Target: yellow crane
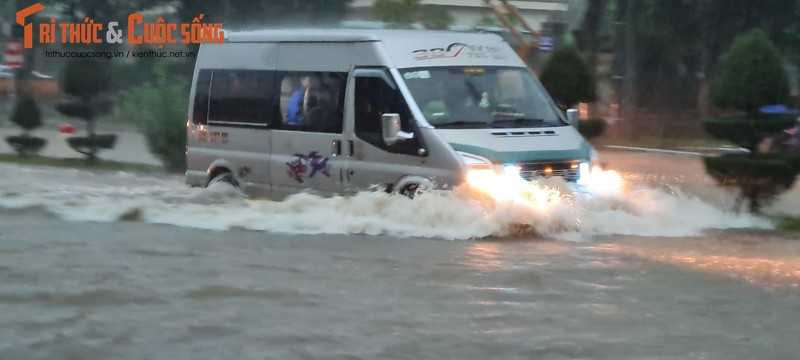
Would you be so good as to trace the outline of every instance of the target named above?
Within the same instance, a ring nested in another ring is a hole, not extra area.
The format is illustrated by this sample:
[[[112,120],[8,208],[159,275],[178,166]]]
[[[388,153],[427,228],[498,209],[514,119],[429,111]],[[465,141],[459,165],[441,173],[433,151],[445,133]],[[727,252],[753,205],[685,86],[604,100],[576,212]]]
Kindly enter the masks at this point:
[[[514,6],[509,4],[508,0],[484,0],[484,3],[490,8],[505,27],[511,31],[514,36],[519,42],[517,53],[520,58],[527,62],[531,51],[539,48],[540,33],[532,29]],[[510,20],[511,16],[520,23],[529,33],[533,35],[536,40],[535,42],[528,41]]]

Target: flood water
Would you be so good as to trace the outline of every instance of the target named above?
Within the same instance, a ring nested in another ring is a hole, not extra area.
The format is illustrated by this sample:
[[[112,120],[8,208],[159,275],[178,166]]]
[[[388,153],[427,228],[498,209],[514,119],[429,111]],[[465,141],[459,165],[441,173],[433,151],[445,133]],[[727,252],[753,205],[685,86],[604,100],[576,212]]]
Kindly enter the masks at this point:
[[[620,168],[632,186],[625,194],[582,195],[564,190],[537,208],[508,205],[488,207],[454,196],[429,196],[412,201],[369,192],[350,198],[320,198],[304,194],[279,203],[246,200],[229,189],[185,189],[179,177],[147,176],[0,165],[0,328],[0,359],[532,359],[792,359],[800,352],[800,244],[795,235],[772,231],[768,220],[727,212],[729,198],[691,170],[695,160],[673,160],[670,172],[648,167]],[[619,156],[627,164],[655,162]]]

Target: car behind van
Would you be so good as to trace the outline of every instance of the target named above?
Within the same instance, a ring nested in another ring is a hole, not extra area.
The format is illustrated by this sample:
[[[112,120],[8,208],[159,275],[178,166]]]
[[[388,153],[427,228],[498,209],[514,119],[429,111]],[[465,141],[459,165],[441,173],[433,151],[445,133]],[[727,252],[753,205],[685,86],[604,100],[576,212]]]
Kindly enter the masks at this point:
[[[427,31],[389,30],[270,30],[228,34],[223,44],[203,44],[199,51],[192,84],[187,132],[188,137],[186,182],[196,187],[218,182],[234,184],[251,196],[277,199],[302,191],[324,194],[351,194],[377,185],[386,191],[410,195],[420,188],[447,189],[463,183],[470,171],[513,171],[528,180],[542,176],[559,176],[579,183],[587,179],[595,152],[557,108],[543,87],[510,47],[498,35]]]

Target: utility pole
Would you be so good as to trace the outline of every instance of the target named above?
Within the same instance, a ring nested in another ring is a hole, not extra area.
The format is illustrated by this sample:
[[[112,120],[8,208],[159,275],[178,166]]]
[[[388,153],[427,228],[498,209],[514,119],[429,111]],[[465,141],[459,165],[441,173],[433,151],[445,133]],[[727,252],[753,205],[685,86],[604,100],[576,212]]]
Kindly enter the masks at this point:
[[[637,107],[634,92],[636,80],[635,69],[635,52],[632,26],[633,20],[633,10],[637,0],[625,0],[627,4],[625,8],[625,24],[624,28],[625,34],[625,70],[623,80],[623,96],[626,103],[625,114],[629,128],[629,135],[633,135],[635,126],[635,116]]]
[[[23,58],[23,62],[22,67],[16,68],[14,72],[14,93],[15,97],[22,95],[26,90],[25,86],[27,81],[30,76],[34,54],[33,49],[26,49],[22,48]],[[18,0],[13,0],[14,7],[11,16],[11,33],[10,38],[21,41],[24,39],[24,27],[16,22],[16,12],[30,5],[30,1]],[[33,22],[33,16],[28,21]]]
[[[614,66],[614,78],[616,87],[617,118],[621,121],[620,128],[623,136],[627,137],[632,135],[633,131],[633,117],[635,106],[633,99],[633,87],[634,83],[633,74],[634,61],[633,52],[633,40],[631,34],[631,23],[632,17],[631,0],[617,0],[616,29],[616,44]]]

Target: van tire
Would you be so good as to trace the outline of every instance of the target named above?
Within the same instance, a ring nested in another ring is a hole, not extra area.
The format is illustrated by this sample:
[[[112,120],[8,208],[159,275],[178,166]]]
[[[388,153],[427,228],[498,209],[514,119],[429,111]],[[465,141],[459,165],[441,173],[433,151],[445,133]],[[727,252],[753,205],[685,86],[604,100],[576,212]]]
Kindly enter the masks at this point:
[[[420,185],[415,183],[404,185],[403,188],[399,190],[399,194],[407,197],[410,199],[414,199],[417,193],[420,188]]]
[[[236,181],[231,173],[227,171],[223,171],[216,175],[209,181],[208,186],[217,183],[226,183],[236,188],[240,187],[237,181]]]

